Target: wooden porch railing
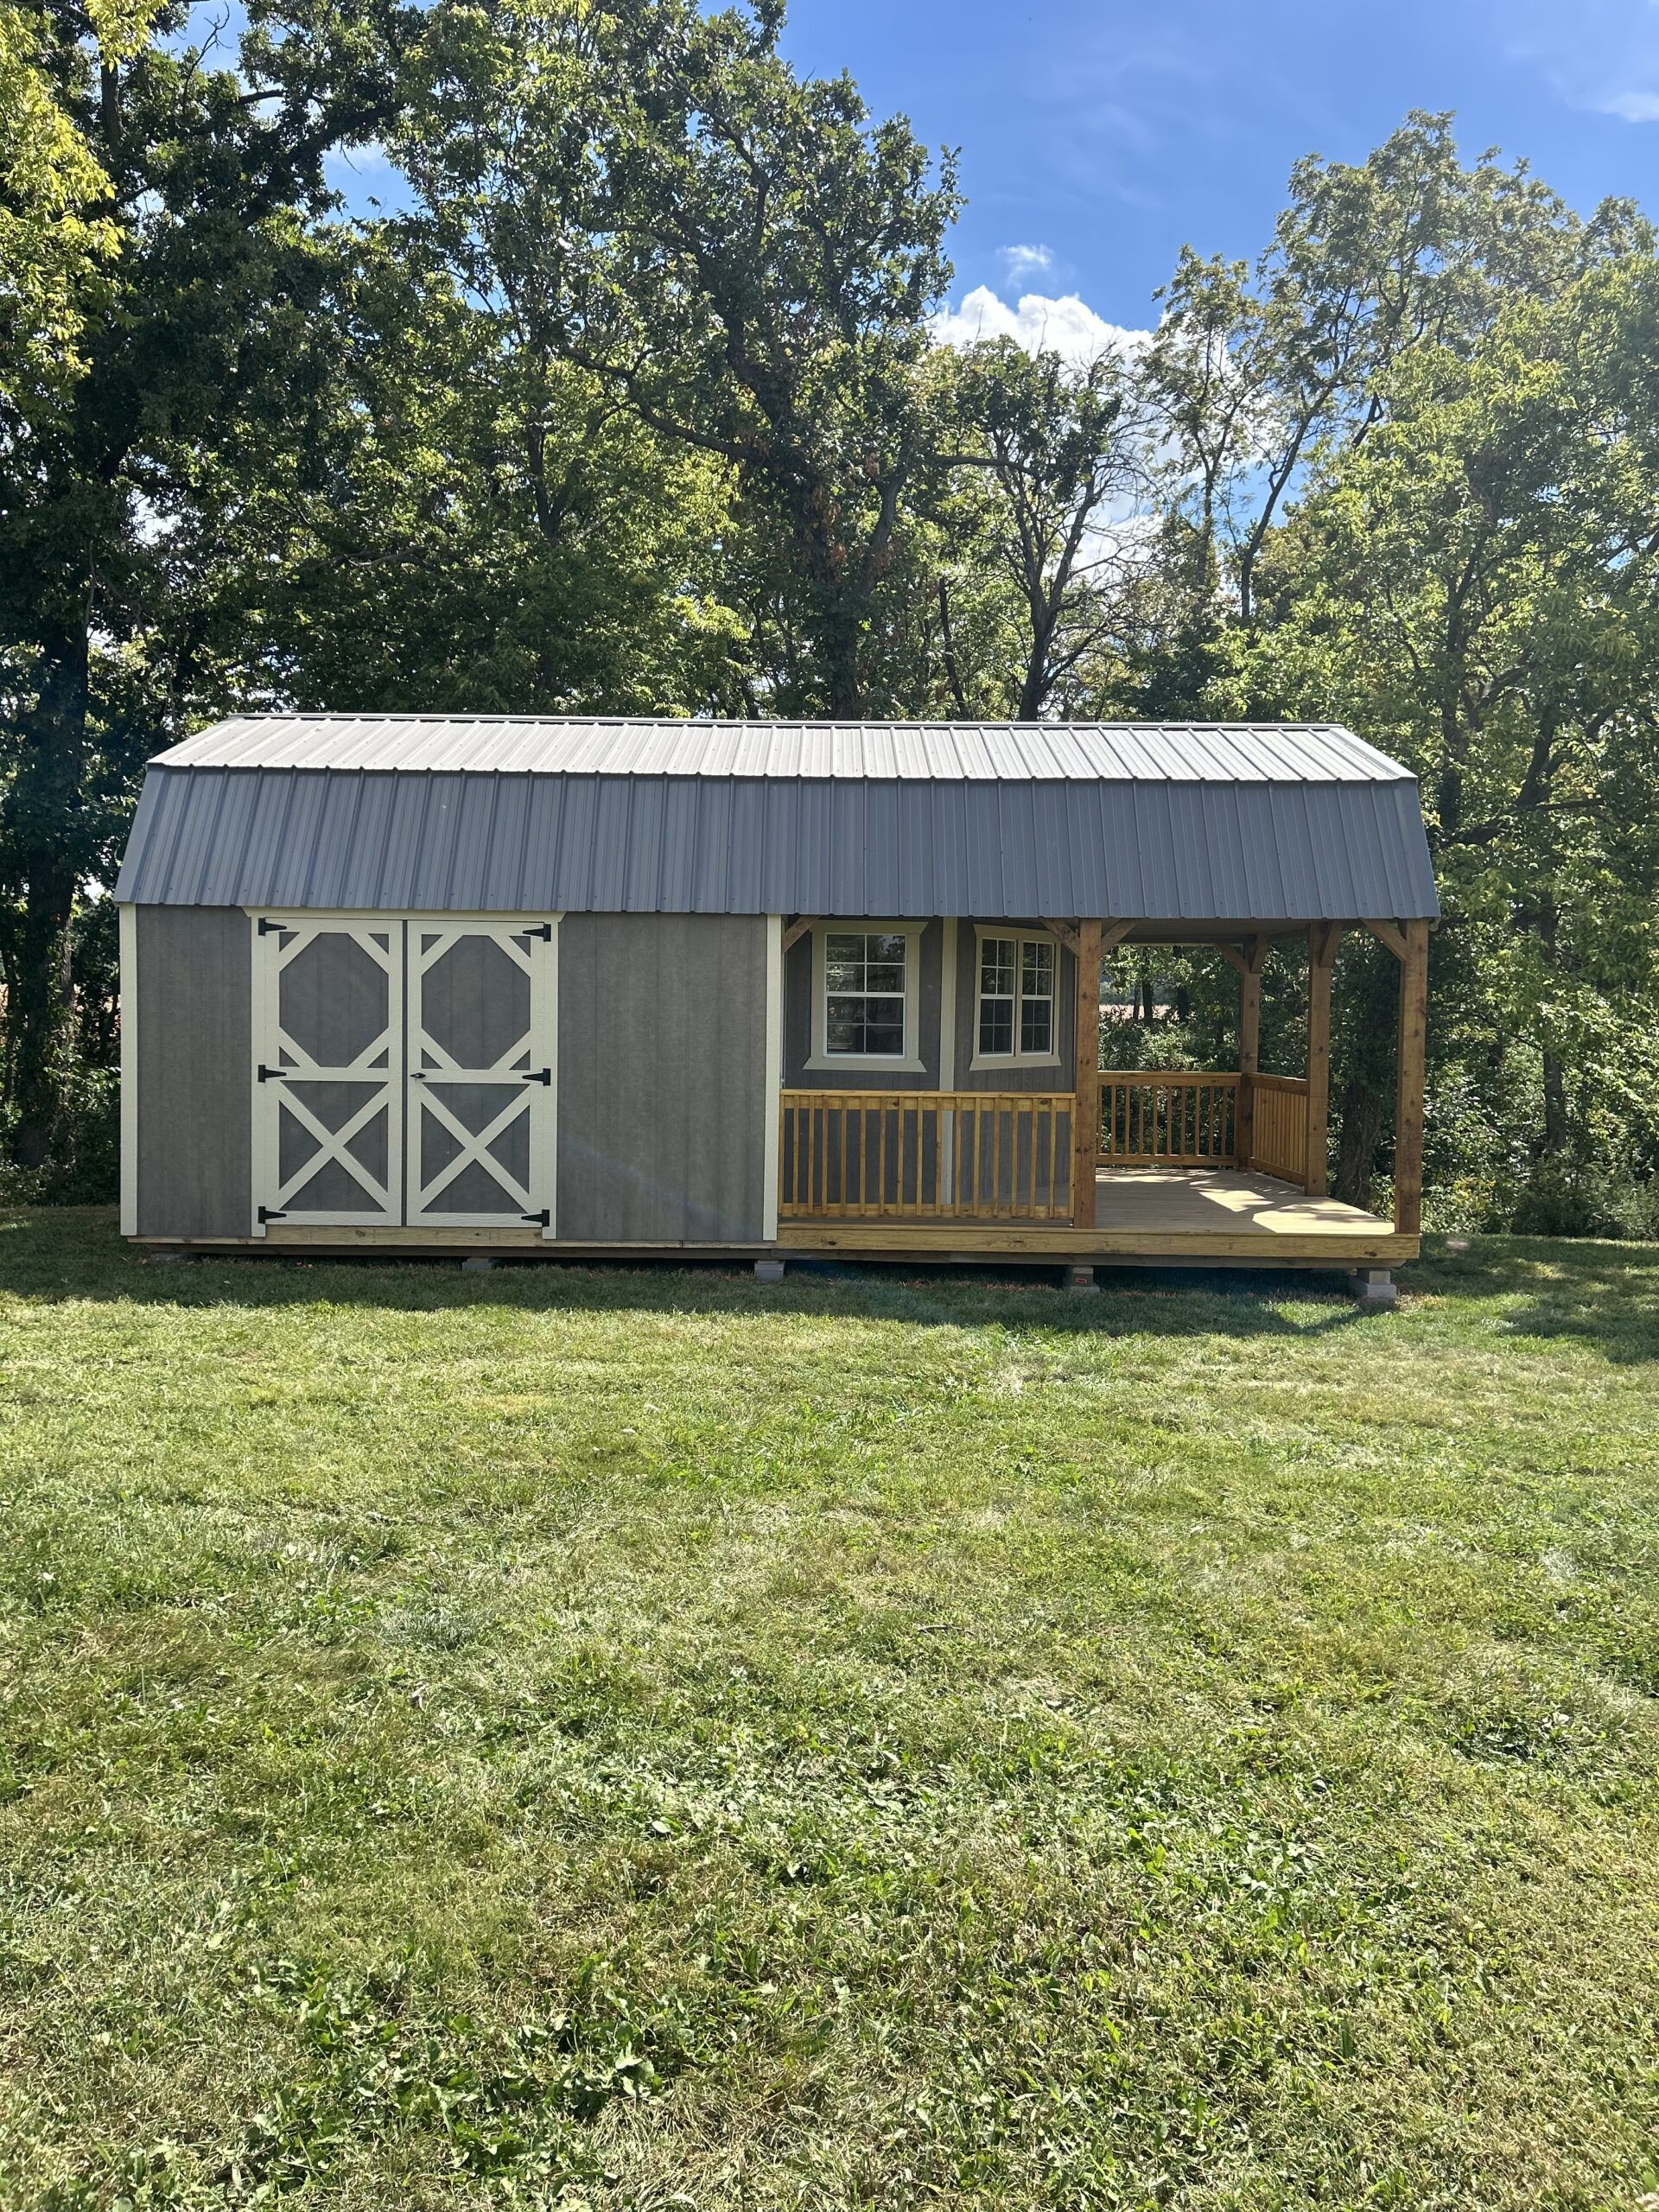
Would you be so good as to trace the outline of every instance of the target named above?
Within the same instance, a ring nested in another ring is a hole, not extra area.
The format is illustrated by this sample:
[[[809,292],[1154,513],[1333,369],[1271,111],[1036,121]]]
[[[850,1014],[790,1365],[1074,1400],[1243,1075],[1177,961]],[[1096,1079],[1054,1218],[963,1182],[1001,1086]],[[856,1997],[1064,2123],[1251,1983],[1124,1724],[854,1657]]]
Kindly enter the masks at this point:
[[[1071,1215],[1071,1093],[807,1090],[785,1089],[781,1095],[779,1218],[940,1219],[1069,1221]]]
[[[1309,1084],[1306,1077],[1287,1077],[1257,1073],[1251,1079],[1255,1097],[1250,1166],[1256,1172],[1306,1186],[1307,1178]]]
[[[1072,1094],[785,1090],[780,1096],[779,1219],[1071,1221]],[[1104,1166],[1224,1167],[1237,1166],[1240,1087],[1248,1080],[1253,1097],[1249,1168],[1306,1186],[1309,1086],[1306,1078],[1220,1072],[1107,1071],[1100,1077],[1099,1163]]]
[[[1149,1165],[1182,1166],[1231,1165],[1235,1160],[1237,1092],[1240,1079],[1237,1074],[1109,1071],[1102,1073],[1100,1163],[1109,1166]]]
[[[1100,1163],[1109,1166],[1154,1166],[1176,1167],[1238,1166],[1241,1088],[1248,1081],[1253,1102],[1248,1166],[1251,1170],[1306,1186],[1307,1178],[1309,1087],[1306,1077],[1156,1071],[1106,1071],[1101,1075]]]

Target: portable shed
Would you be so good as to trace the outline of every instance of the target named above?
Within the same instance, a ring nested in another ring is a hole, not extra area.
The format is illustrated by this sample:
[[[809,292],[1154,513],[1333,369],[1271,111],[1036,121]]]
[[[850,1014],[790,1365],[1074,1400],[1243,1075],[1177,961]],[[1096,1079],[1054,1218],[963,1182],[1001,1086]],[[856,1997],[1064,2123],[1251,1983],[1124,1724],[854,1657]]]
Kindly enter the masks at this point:
[[[121,875],[124,1233],[157,1245],[610,1252],[1245,1259],[1374,1266],[1411,1255],[1419,1239],[1426,939],[1438,910],[1414,779],[1338,726],[772,724],[487,717],[276,715],[228,720],[150,763]],[[1398,1131],[1392,1224],[1325,1196],[1331,969],[1339,936],[1370,929],[1401,963]],[[1240,976],[1238,1065],[1200,1073],[1100,1069],[1100,963],[1120,943],[1212,944]],[[1260,977],[1268,947],[1292,936],[1307,942],[1307,1065],[1277,1075],[1259,1066]]]

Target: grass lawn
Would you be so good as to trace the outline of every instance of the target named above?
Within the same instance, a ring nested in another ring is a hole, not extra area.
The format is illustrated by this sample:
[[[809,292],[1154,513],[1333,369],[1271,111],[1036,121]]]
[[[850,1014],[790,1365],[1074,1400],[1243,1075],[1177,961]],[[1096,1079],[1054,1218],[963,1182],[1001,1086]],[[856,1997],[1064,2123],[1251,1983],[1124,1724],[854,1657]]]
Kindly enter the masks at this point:
[[[1412,1269],[1398,1313],[1357,1314],[1326,1279],[1183,1287],[1123,1275],[1098,1300],[963,1276],[793,1276],[779,1290],[726,1273],[141,1262],[100,1211],[0,1217],[0,2204],[44,2209],[284,2203],[351,2208],[1101,2207],[1626,2207],[1659,2183],[1659,1248],[1489,1242]]]

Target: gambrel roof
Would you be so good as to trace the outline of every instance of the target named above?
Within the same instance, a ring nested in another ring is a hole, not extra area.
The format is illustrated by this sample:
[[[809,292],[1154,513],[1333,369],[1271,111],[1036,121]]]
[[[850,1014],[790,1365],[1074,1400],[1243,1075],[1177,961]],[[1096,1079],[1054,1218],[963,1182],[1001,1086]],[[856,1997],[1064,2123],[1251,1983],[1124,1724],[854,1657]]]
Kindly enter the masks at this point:
[[[1119,917],[1172,923],[1433,918],[1439,912],[1414,777],[1339,725],[791,723],[399,715],[238,716],[187,741],[151,762],[116,895],[137,904],[480,912],[807,912],[833,916]]]

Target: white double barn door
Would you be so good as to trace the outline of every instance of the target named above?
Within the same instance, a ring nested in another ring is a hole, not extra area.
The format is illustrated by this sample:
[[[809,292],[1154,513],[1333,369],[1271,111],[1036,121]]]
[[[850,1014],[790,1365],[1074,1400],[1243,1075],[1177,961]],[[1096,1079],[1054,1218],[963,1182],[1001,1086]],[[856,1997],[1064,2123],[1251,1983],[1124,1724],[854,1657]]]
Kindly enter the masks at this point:
[[[556,985],[556,923],[419,917],[266,915],[255,918],[255,1224],[537,1227],[551,1235],[555,1198]]]

